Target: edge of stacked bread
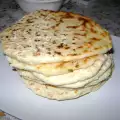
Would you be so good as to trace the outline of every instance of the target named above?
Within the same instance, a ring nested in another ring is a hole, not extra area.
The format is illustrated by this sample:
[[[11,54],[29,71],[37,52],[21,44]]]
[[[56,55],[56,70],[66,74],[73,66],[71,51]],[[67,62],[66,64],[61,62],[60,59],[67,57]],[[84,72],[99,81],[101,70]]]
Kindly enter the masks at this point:
[[[51,99],[62,100],[71,99],[79,97],[98,89],[111,77],[114,66],[113,58],[112,56],[113,52],[109,52],[112,48],[112,43],[111,38],[108,32],[95,22],[89,18],[76,14],[65,12],[57,12],[45,10],[40,10],[42,11],[37,11],[24,16],[24,17],[15,24],[5,30],[1,34],[0,32],[0,37],[2,40],[3,49],[11,66],[17,69],[18,72],[22,78],[27,87],[31,89],[35,94]]]

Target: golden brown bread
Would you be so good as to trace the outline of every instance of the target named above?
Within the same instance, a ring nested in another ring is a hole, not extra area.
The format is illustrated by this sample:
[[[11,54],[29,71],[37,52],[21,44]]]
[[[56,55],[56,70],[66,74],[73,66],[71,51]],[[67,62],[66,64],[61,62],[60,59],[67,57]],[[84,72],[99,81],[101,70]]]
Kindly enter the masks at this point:
[[[49,63],[64,61],[68,61],[72,60],[79,59],[98,54],[106,53],[108,51],[112,48],[112,44],[110,36],[108,32],[97,24],[94,21],[87,17],[84,17],[80,15],[71,13],[63,12],[57,12],[41,10],[42,11],[37,11],[30,14],[26,15],[20,20],[17,23],[3,31],[0,35],[0,36],[2,40],[4,52],[9,56],[15,58],[20,61],[23,62],[30,64]]]

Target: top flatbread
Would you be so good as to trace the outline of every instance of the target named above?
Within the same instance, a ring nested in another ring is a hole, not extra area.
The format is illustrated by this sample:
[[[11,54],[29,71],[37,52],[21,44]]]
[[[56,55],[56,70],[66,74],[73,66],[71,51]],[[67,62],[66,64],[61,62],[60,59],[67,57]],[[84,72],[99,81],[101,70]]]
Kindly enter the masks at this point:
[[[49,63],[54,62],[67,61],[84,58],[93,55],[105,53],[112,48],[111,38],[110,37],[109,33],[89,18],[81,16],[77,14],[70,13],[64,12],[57,12],[41,10],[42,11],[37,11],[30,14],[24,16],[22,19],[12,26],[3,31],[0,35],[3,45],[4,52],[9,56],[14,58],[22,62],[24,62],[30,64]]]

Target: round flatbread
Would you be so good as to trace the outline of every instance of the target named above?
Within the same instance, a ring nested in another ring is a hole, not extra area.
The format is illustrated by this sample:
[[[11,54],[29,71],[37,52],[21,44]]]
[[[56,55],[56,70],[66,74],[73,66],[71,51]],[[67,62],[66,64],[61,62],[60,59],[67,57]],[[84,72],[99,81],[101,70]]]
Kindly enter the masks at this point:
[[[99,84],[97,83],[104,81],[102,80],[107,80],[109,77],[110,79],[110,77],[112,74],[112,67],[110,67],[103,73],[102,69],[95,77],[92,77],[92,78],[82,81],[80,81],[76,83],[65,85],[57,86],[63,88],[68,88],[75,89],[84,87]],[[25,79],[30,80],[41,84],[48,85],[46,83],[42,81],[37,79],[28,72],[27,74],[26,71],[19,71],[21,77]]]
[[[33,72],[31,72],[35,77],[41,80],[46,83],[54,85],[62,85],[75,83],[79,81],[81,81],[94,77],[100,70],[103,65],[110,64],[111,66],[111,60],[110,56],[106,55],[100,60],[94,61],[96,62],[92,65],[84,69],[80,69],[78,70],[72,71],[69,73],[61,75],[53,76],[45,76],[39,73]]]
[[[34,93],[43,97],[50,98],[48,99],[63,100],[72,99],[77,98],[86,94],[90,93],[90,92],[98,90],[106,81],[106,80],[103,81],[95,85],[87,87],[85,87],[77,89],[73,89],[59,88],[54,86],[48,85],[44,85],[33,81],[25,80],[24,78],[24,82],[29,89],[31,89]]]
[[[65,74],[75,70],[82,69],[84,69],[88,67],[93,65],[96,60],[100,60],[103,59],[104,55],[96,55],[94,56],[93,56],[77,60],[71,61],[62,62],[56,63],[43,63],[36,65],[32,65],[24,63],[21,62],[17,60],[10,57],[7,57],[8,60],[11,66],[15,68],[27,71],[36,72],[42,74],[46,76],[50,76],[59,75]]]
[[[108,65],[107,63],[104,67],[104,64],[98,73],[96,73],[98,74],[93,77],[89,79],[82,81],[77,82],[72,84],[64,85],[60,86],[62,87],[71,88],[76,88],[83,87],[87,85],[90,86],[88,85],[93,85],[100,82],[101,81],[110,77],[108,76],[111,76],[112,72],[112,65],[108,63]]]
[[[4,51],[8,56],[28,64],[50,63],[56,62],[67,61],[69,61],[84,58],[89,56],[93,56],[93,55],[106,53],[108,51],[112,48],[112,44],[110,35],[109,34],[106,30],[102,28],[88,17],[84,17],[80,15],[71,13],[63,12],[57,12],[41,10],[42,11],[37,11],[24,16],[24,17],[15,24],[5,30],[1,33],[0,34],[0,38],[1,38]]]
[[[97,83],[101,82],[101,81],[106,79],[110,77],[108,76],[110,76],[112,72],[113,64],[111,60],[109,59],[110,60],[105,62],[107,63],[104,64],[96,75],[88,79],[82,80],[84,81],[79,81],[75,83],[71,84],[61,85],[58,87],[71,88],[77,88],[86,87],[84,86],[91,84],[89,85],[93,85]],[[21,77],[25,78],[26,79],[27,79],[37,82],[41,84],[48,84],[42,81],[43,80],[38,79],[29,72],[28,71],[18,70],[19,73]]]

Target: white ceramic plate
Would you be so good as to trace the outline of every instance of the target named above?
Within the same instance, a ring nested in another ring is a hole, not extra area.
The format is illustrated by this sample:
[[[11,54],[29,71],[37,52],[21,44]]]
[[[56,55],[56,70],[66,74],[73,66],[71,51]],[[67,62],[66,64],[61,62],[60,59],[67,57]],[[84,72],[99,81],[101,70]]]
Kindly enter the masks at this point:
[[[45,98],[40,97],[34,94],[31,90],[27,89],[16,72],[12,71],[12,69],[9,65],[5,57],[4,57],[2,52],[1,51],[0,60],[0,109],[8,113],[24,120],[120,120],[120,38],[113,36],[112,35],[114,45],[115,55],[114,53],[115,65],[115,69],[112,78],[99,90],[95,92],[89,94],[78,99],[71,100],[65,101],[61,101],[49,100]]]

